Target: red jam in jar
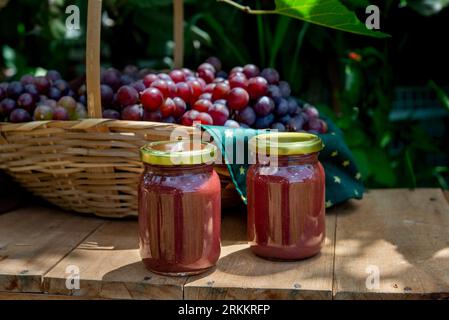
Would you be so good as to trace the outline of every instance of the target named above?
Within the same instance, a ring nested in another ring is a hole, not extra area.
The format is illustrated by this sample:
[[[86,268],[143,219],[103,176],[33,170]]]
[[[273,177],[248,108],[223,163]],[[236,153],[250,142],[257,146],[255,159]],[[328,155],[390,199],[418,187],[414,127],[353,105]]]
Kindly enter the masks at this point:
[[[211,163],[214,159],[217,149],[212,144],[201,143],[200,148],[193,148],[191,144],[186,142],[177,141],[175,142],[158,142],[149,144],[141,149],[141,157],[145,167],[139,187],[139,229],[140,251],[141,257],[147,269],[159,274],[179,276],[197,274],[207,270],[215,265],[220,254],[221,210],[221,191],[220,180]]]
[[[247,175],[248,223],[248,236],[252,252],[263,258],[279,260],[297,260],[313,256],[320,252],[325,239],[325,174],[322,166],[318,159],[318,154],[322,149],[322,141],[318,136],[305,133],[270,133],[259,135],[252,138],[249,145],[251,151],[257,158],[256,164],[251,165]],[[277,158],[276,164],[259,161],[261,153],[268,156],[264,159]]]

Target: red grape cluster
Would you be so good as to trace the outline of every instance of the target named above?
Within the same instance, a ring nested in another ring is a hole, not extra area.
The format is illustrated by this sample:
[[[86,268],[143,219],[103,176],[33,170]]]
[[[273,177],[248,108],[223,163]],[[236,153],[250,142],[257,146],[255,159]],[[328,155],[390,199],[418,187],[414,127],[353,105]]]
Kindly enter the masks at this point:
[[[221,126],[263,129],[270,128],[281,131],[327,133],[327,123],[319,117],[319,111],[311,105],[291,97],[291,90],[288,83],[280,80],[279,74],[275,69],[267,68],[261,71],[257,66],[250,64],[240,67],[234,67],[229,73],[223,72],[219,58],[211,57],[194,71],[186,68],[173,70],[168,73],[157,73],[139,69],[134,66],[128,66],[121,72],[112,68],[103,71],[101,75],[101,98],[104,118],[123,120],[174,123],[190,126],[196,123]],[[86,86],[82,85],[74,92],[57,71],[49,71],[45,77],[23,76],[20,82],[0,83],[0,117],[11,122],[24,122],[33,120],[73,120],[86,118]]]
[[[14,123],[28,122],[34,120],[76,120],[86,118],[87,114],[85,103],[81,100],[76,100],[77,96],[66,81],[61,78],[59,72],[50,69],[45,76],[37,76],[25,75],[19,81],[15,81],[8,83],[0,83],[0,121],[8,121]]]
[[[317,133],[327,133],[327,123],[319,117],[318,111],[315,107],[290,97],[291,91],[288,83],[280,80],[279,73],[274,69],[268,68],[261,71],[257,66],[250,64],[232,69],[229,73],[223,72],[219,58],[211,57],[194,71],[186,68],[173,70],[168,73],[156,73],[140,71],[135,67],[127,67],[122,74],[114,69],[108,69],[102,75],[102,100],[104,108],[103,117],[107,118],[129,120],[138,120],[174,123],[190,126],[195,122],[211,125],[262,129],[271,128],[281,131],[307,131]]]

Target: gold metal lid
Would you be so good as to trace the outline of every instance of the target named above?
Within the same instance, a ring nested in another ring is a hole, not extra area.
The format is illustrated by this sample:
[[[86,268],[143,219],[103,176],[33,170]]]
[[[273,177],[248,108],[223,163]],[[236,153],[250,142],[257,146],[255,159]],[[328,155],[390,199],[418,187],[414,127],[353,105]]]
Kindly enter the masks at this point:
[[[260,134],[249,140],[249,147],[252,152],[262,152],[268,155],[275,154],[282,156],[287,155],[301,155],[315,153],[321,151],[323,148],[322,140],[317,135],[306,133],[273,132],[273,133]]]
[[[195,165],[211,163],[217,158],[217,147],[210,143],[202,142],[199,144],[192,144],[191,142],[181,141],[160,141],[158,142],[154,142],[146,145],[140,149],[141,159],[144,163],[155,165],[166,166],[189,165]]]

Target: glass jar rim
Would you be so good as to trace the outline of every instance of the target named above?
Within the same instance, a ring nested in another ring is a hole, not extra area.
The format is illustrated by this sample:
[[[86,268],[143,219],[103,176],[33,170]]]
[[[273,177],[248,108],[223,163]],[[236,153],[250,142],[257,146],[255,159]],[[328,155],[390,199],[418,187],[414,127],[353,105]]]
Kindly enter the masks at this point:
[[[159,141],[150,143],[140,148],[141,160],[145,163],[153,165],[168,166],[197,165],[206,164],[214,162],[217,157],[217,147],[211,143],[203,142],[194,144],[190,141],[181,140],[179,141]]]
[[[302,132],[295,133],[293,132],[272,132],[270,133],[260,134],[249,140],[249,147],[250,151],[258,153],[263,153],[267,155],[277,155],[281,156],[296,155],[305,155],[320,152],[324,146],[320,137],[313,134]]]

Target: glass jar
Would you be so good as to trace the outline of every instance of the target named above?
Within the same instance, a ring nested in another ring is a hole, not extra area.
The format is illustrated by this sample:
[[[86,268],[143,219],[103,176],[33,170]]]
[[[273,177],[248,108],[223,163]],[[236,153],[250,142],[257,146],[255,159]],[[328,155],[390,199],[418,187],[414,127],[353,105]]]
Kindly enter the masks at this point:
[[[159,274],[180,276],[197,274],[207,270],[215,265],[220,254],[221,210],[221,189],[220,180],[211,163],[216,155],[216,147],[208,143],[201,143],[201,148],[193,149],[190,143],[178,142],[158,142],[149,144],[141,149],[141,157],[145,167],[139,186],[139,198],[138,203],[140,252],[143,262],[148,269]]]
[[[263,258],[285,260],[297,260],[313,256],[320,252],[325,239],[325,174],[322,166],[318,159],[318,155],[322,148],[322,141],[318,136],[305,133],[270,133],[256,136],[250,140],[250,151],[258,157],[256,163],[250,166],[247,176],[248,222],[248,235],[252,252]],[[263,153],[269,158],[277,160],[275,164],[259,160]]]

